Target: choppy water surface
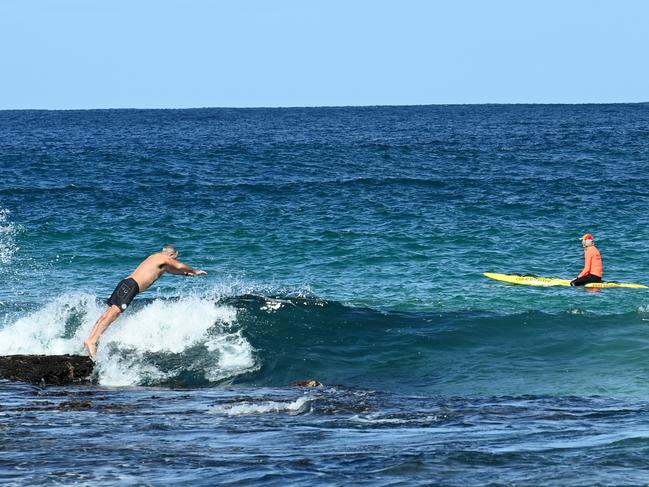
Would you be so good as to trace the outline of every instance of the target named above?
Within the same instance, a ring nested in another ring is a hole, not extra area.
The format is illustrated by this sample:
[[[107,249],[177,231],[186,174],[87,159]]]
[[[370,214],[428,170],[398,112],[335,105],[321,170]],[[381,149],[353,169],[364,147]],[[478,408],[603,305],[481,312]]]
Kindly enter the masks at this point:
[[[427,485],[647,485],[649,474],[643,462],[649,446],[648,409],[649,296],[646,291],[516,287],[484,279],[482,271],[531,273],[568,278],[582,270],[581,234],[593,232],[604,257],[605,279],[649,283],[648,211],[649,105],[467,106],[292,109],[117,110],[72,112],[0,111],[0,353],[83,353],[81,343],[104,308],[103,299],[147,255],[169,241],[181,247],[181,259],[211,273],[203,278],[165,277],[137,300],[101,340],[94,385],[45,389],[9,381],[0,381],[0,481],[9,484],[146,484],[191,483]],[[324,388],[291,387],[295,380],[317,378]]]

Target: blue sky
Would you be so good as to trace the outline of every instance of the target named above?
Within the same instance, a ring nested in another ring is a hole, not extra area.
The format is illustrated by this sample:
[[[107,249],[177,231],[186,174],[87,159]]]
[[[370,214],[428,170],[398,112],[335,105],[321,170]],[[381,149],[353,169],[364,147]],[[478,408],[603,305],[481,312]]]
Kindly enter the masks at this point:
[[[468,103],[564,103],[649,101],[649,1],[549,0],[392,0],[273,0],[0,0],[0,109],[29,108],[67,109],[76,108],[256,107],[261,106],[390,105]]]

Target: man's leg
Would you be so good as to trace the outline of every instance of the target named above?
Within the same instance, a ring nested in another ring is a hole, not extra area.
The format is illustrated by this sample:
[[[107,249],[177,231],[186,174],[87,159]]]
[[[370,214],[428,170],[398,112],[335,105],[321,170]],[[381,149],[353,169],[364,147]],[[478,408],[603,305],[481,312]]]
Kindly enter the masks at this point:
[[[588,275],[575,279],[571,282],[571,286],[583,286],[590,283],[597,283],[602,281],[601,277],[592,274],[588,274]]]
[[[121,313],[121,311],[119,307],[115,305],[111,305],[102,315],[97,321],[89,337],[84,341],[84,345],[88,350],[90,356],[93,360],[96,354],[97,344],[100,337],[110,325],[112,323],[118,318]]]

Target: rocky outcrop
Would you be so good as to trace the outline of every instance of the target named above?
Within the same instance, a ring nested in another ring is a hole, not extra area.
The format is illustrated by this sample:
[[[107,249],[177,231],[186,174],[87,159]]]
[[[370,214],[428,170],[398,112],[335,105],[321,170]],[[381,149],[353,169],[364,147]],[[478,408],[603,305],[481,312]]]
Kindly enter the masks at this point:
[[[0,378],[28,382],[36,384],[59,385],[89,382],[95,364],[88,356],[72,355],[8,355],[0,357]]]

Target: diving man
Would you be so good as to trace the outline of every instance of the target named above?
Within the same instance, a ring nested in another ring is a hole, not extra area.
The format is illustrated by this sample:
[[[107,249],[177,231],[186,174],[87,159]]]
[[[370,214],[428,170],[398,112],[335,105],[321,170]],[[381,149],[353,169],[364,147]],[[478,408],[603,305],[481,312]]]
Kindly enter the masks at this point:
[[[97,321],[89,337],[84,341],[84,345],[87,349],[91,358],[95,358],[98,341],[100,337],[105,331],[119,316],[126,309],[137,294],[147,289],[166,272],[177,275],[194,276],[206,275],[207,271],[195,269],[177,260],[179,252],[176,246],[168,244],[163,247],[162,251],[149,256],[140,264],[130,276],[119,283],[107,301],[108,308]]]

